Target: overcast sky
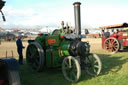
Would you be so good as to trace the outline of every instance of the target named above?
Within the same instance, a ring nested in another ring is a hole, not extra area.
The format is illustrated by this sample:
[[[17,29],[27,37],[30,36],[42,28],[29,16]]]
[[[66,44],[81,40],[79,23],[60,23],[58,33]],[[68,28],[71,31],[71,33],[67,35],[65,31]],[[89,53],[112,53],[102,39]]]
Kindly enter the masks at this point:
[[[48,26],[60,26],[61,21],[63,21],[71,23],[72,26],[74,26],[74,8],[72,4],[76,1],[78,1],[82,3],[81,6],[81,22],[82,27],[90,27],[97,28],[101,26],[116,24],[120,24],[126,22],[128,22],[128,0],[5,0],[6,2],[5,7],[2,9],[5,15],[7,21],[5,22],[2,21],[2,18],[0,18],[0,26],[3,27],[9,28],[12,27],[29,27]]]

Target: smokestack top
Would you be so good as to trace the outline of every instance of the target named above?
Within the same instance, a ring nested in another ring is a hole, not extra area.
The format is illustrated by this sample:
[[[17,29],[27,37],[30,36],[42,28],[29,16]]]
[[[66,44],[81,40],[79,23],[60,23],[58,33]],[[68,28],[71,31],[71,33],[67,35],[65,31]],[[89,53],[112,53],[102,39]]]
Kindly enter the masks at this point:
[[[74,2],[73,4],[74,6],[81,5],[81,3],[79,2]]]

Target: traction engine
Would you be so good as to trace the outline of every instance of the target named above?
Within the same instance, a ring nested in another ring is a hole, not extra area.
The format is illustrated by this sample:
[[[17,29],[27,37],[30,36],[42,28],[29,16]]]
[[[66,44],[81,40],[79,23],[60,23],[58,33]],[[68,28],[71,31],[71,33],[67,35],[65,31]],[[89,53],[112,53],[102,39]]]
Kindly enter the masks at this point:
[[[49,68],[53,68],[62,67],[62,71],[65,78],[66,79],[71,82],[77,82],[79,79],[81,74],[81,70],[84,70],[89,74],[94,76],[99,74],[101,70],[101,62],[98,56],[95,54],[90,53],[90,46],[88,42],[82,42],[81,39],[82,38],[81,34],[81,30],[80,13],[80,2],[76,2],[72,5],[74,5],[75,21],[75,33],[72,33],[68,26],[64,27],[64,22],[62,22],[62,27],[61,29],[57,29],[52,32],[52,34],[42,34],[39,36],[34,40],[28,40],[29,44],[27,48],[26,54],[27,64],[34,70],[38,72],[43,71],[43,69]]]

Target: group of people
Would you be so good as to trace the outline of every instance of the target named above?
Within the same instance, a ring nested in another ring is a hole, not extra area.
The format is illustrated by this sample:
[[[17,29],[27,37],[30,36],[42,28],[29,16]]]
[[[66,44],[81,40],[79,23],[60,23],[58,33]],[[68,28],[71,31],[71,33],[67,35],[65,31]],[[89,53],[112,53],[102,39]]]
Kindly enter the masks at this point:
[[[114,32],[114,31],[113,29],[110,33],[109,30],[107,29],[105,33],[103,29],[102,32],[102,36],[105,36],[106,38],[110,38],[109,37],[111,34],[116,33],[118,36],[119,31],[120,32],[117,28],[116,32]]]

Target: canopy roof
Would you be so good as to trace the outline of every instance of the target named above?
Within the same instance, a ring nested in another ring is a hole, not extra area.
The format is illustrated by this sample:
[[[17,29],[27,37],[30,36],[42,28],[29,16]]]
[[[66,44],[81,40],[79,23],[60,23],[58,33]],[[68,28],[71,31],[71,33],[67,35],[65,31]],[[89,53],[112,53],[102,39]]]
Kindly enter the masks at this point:
[[[126,23],[122,23],[124,24],[119,24],[106,26],[98,27],[101,29],[108,29],[121,28],[128,27],[128,24]]]

